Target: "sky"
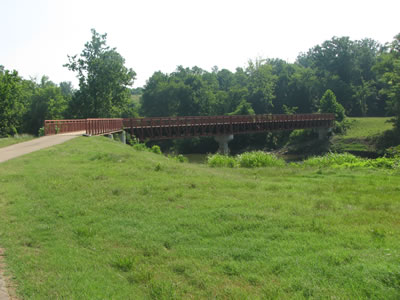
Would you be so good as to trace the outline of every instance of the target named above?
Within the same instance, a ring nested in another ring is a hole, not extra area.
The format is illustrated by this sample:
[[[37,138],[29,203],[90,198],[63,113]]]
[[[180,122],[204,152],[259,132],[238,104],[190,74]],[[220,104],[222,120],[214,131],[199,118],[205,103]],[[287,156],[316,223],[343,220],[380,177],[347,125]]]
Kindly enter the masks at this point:
[[[156,71],[171,73],[180,65],[187,67],[197,66],[208,71],[215,66],[233,71],[238,67],[245,67],[250,59],[263,58],[279,58],[293,63],[299,53],[334,37],[348,36],[353,40],[371,38],[381,43],[391,42],[396,34],[400,33],[400,0],[345,0],[263,0],[200,0],[107,0],[0,0],[0,64],[7,69],[15,69],[26,79],[46,75],[54,82],[71,81],[77,89],[76,74],[62,66],[68,62],[68,55],[80,54],[86,42],[92,38],[90,29],[94,28],[98,33],[107,33],[107,44],[115,48],[125,59],[125,65],[137,73],[134,87],[144,86],[148,78]]]

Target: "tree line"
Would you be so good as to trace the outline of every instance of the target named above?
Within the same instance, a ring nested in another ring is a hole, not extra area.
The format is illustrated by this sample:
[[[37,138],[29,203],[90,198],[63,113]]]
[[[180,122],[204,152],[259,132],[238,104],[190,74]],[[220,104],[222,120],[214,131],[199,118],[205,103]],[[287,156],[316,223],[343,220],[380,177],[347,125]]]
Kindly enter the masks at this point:
[[[92,39],[87,42],[79,55],[68,56],[68,61],[64,66],[76,73],[79,81],[79,88],[74,90],[70,82],[54,83],[44,76],[39,80],[21,78],[17,72],[0,67],[0,137],[23,132],[37,134],[45,119],[74,118],[164,116],[255,114],[309,113],[322,111],[321,98],[328,92],[330,100],[334,98],[347,116],[395,116],[395,125],[400,129],[400,33],[392,41],[383,45],[371,39],[353,40],[347,37],[335,37],[320,44],[299,55],[293,64],[280,59],[258,59],[249,61],[246,67],[239,67],[234,71],[214,67],[210,72],[197,67],[187,68],[180,66],[172,73],[155,72],[147,81],[143,88],[131,89],[136,74],[132,69],[125,67],[125,60],[115,49],[108,46],[106,42],[107,34],[101,35],[92,29]]]

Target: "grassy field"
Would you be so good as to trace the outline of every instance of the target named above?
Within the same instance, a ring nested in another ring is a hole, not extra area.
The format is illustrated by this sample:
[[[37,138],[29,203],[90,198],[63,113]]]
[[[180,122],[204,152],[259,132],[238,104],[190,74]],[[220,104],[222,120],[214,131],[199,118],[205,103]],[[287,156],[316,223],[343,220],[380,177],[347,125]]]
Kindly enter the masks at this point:
[[[137,151],[120,143],[99,137],[81,138],[0,164],[0,244],[6,251],[6,262],[16,284],[18,293],[22,299],[271,299],[279,298],[400,299],[400,172],[378,170],[349,170],[283,167],[279,168],[238,169],[210,168],[201,164],[182,164],[158,154]]]
[[[392,123],[387,122],[391,118],[375,117],[366,117],[362,118],[349,118],[351,126],[344,135],[338,135],[333,138],[333,150],[343,152],[349,151],[364,152],[372,152],[376,150],[372,138],[377,135],[382,134],[384,131],[392,129],[393,127]]]
[[[393,124],[389,122],[390,118],[374,117],[366,117],[364,118],[349,118],[353,125],[346,133],[343,137],[350,138],[363,138],[373,136],[381,133],[385,131],[393,128]]]
[[[0,138],[0,148],[23,142],[28,141],[34,138],[34,136],[26,134],[21,134],[23,135],[17,135],[13,137],[5,138]]]

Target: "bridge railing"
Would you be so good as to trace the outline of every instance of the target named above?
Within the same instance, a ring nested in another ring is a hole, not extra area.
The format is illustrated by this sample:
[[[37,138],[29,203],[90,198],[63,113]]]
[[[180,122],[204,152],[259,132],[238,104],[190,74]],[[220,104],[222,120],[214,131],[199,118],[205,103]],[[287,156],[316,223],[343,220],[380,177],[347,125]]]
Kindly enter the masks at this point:
[[[123,119],[123,126],[126,128],[139,128],[148,127],[171,126],[205,125],[214,124],[244,123],[265,122],[304,121],[327,120],[334,120],[334,114],[296,114],[294,115],[246,115],[224,116],[199,116],[177,117],[153,117],[147,118]]]
[[[104,118],[100,119],[85,119],[63,120],[45,120],[44,125],[44,131],[45,135],[51,135],[65,133],[84,131],[87,133],[85,134],[94,135],[107,134],[123,130],[123,119],[121,118],[118,119],[114,118]]]
[[[85,119],[87,120],[87,124],[86,133],[90,135],[96,135],[107,134],[120,131],[123,130],[124,127],[122,118],[104,118],[100,119]]]
[[[81,131],[85,131],[86,129],[86,119],[75,119],[71,120],[45,120],[44,127],[44,131],[45,135],[52,135],[62,133],[76,132]]]

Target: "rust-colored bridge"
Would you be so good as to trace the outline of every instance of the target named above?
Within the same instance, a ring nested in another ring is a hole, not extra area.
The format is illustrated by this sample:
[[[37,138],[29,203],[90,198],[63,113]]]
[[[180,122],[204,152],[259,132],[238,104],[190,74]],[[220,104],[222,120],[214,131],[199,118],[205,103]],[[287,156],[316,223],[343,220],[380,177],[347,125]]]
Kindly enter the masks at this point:
[[[334,120],[334,114],[298,114],[294,115],[257,115],[235,116],[204,116],[182,117],[168,117],[134,118],[94,119],[56,120],[46,120],[44,125],[45,135],[81,131],[85,131],[87,135],[103,135],[110,134],[124,130],[129,132],[140,140],[158,140],[165,139],[186,138],[202,136],[216,136],[238,134],[275,131],[314,128],[329,128],[333,126]]]

